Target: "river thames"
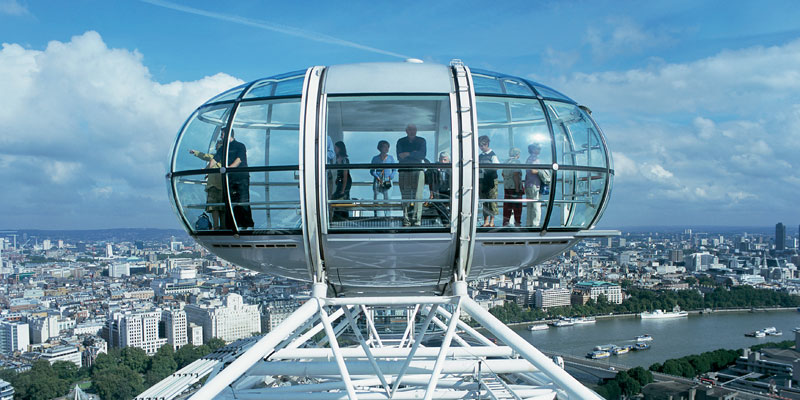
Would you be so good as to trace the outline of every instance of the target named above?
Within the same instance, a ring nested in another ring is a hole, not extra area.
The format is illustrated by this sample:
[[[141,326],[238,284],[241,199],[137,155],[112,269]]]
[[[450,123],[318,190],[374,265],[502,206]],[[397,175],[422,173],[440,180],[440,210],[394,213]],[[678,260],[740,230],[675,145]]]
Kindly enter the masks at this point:
[[[625,317],[601,319],[594,323],[547,329],[540,331],[528,331],[527,324],[511,327],[519,334],[541,350],[557,352],[578,356],[584,356],[596,346],[608,344],[625,345],[636,343],[634,338],[639,335],[649,334],[655,339],[648,342],[652,348],[642,351],[634,351],[604,359],[611,363],[624,365],[648,367],[654,363],[722,348],[731,349],[744,348],[761,343],[794,340],[795,335],[793,329],[800,326],[800,312],[791,311],[734,312],[718,312],[710,314],[691,314],[686,318],[641,320],[637,317]],[[783,332],[783,336],[768,336],[764,338],[744,337],[745,333],[773,326]]]

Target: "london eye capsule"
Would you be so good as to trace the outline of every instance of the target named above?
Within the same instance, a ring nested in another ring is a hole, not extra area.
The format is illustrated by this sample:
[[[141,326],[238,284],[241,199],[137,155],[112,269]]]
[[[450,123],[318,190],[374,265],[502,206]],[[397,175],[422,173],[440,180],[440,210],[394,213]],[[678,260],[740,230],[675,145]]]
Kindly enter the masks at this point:
[[[319,66],[254,81],[221,93],[198,108],[180,130],[171,157],[168,178],[169,192],[183,226],[198,242],[222,258],[252,270],[293,279],[325,283],[338,296],[405,294],[442,294],[454,280],[472,280],[497,275],[537,264],[564,251],[583,237],[599,234],[592,230],[602,214],[612,189],[613,167],[604,136],[586,108],[560,92],[526,79],[467,67],[457,61],[447,65],[407,62]]]

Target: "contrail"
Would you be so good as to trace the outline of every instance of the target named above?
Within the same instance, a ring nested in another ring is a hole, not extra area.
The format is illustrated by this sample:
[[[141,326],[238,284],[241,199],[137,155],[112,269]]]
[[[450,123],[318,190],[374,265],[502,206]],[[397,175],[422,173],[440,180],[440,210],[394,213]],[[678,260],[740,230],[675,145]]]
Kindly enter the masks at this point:
[[[181,5],[162,0],[140,0],[140,1],[161,7],[192,14],[254,27],[298,37],[319,42],[334,44],[358,49],[371,52],[404,59],[409,58],[408,56],[363,45],[316,32],[309,31],[287,26],[275,24],[233,15],[218,13]]]

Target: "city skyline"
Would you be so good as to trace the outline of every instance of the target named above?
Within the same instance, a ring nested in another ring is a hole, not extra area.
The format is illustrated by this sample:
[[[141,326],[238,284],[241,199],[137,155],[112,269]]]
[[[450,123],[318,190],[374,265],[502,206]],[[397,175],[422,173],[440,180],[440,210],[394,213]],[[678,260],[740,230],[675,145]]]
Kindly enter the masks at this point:
[[[67,5],[1,0],[0,90],[7,94],[0,102],[0,175],[15,192],[1,201],[4,229],[83,229],[128,227],[180,228],[167,203],[164,175],[167,153],[181,124],[196,106],[223,90],[249,80],[311,66],[353,62],[400,61],[407,56],[444,64],[457,57],[470,66],[519,75],[556,88],[589,107],[606,135],[614,158],[616,175],[611,200],[599,227],[629,227],[657,225],[773,226],[782,221],[792,233],[800,219],[795,203],[800,187],[800,167],[795,156],[800,148],[800,100],[796,67],[800,58],[800,31],[795,22],[800,13],[791,2],[777,2],[767,9],[751,3],[694,2],[620,3],[615,2],[547,4],[508,3],[487,8],[476,2],[394,7],[382,4],[350,3],[346,11],[336,4],[318,4],[310,15],[302,5],[241,3],[224,7],[212,2],[177,3],[153,0],[109,4],[90,2]]]

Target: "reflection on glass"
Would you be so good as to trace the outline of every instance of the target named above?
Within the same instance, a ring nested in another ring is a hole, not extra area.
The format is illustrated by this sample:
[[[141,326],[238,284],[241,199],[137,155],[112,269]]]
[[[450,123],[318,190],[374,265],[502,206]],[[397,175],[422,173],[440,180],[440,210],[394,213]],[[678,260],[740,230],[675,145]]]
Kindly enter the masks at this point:
[[[566,227],[579,228],[587,228],[597,212],[601,200],[603,196],[606,174],[601,172],[581,171],[574,171],[575,186],[575,191],[572,193],[564,193],[564,199],[570,199],[573,203],[573,210],[565,225]]]
[[[178,140],[178,149],[175,155],[173,171],[202,169],[207,167],[208,161],[194,156],[193,151],[208,154],[216,154],[219,140],[222,138],[221,131],[227,120],[231,105],[201,108],[192,117]]]
[[[233,124],[237,140],[245,144],[248,150],[249,166],[281,166],[298,165],[299,143],[299,120],[300,114],[299,99],[246,102],[241,103],[236,113]]]
[[[543,150],[538,157],[538,163],[547,164],[552,164],[551,145],[551,136],[540,103],[536,100],[499,98],[486,96],[477,96],[477,110],[479,131],[481,135],[488,136],[497,154],[507,155],[511,148],[518,148],[525,154],[528,145],[536,144]]]
[[[234,213],[239,229],[248,228],[239,222],[247,220],[248,216],[252,221],[252,228],[257,231],[276,231],[297,230],[301,228],[301,220],[299,186],[299,177],[296,171],[272,171],[268,172],[253,172],[249,173],[248,195],[246,203],[240,196],[238,201],[234,201],[235,192],[231,190],[231,200],[234,204]],[[237,205],[241,207],[238,212]]]
[[[327,154],[326,181],[328,200],[328,218],[331,229],[404,229],[441,227],[449,225],[450,197],[449,193],[451,164],[449,158],[451,135],[451,117],[448,96],[362,96],[358,97],[329,97],[327,108],[327,127],[324,149]],[[439,153],[445,153],[446,164],[431,163],[431,158],[438,157]],[[339,147],[346,149],[347,159],[342,159]],[[345,169],[336,167],[350,163]]]
[[[560,165],[568,165],[589,166],[605,168],[606,164],[604,148],[594,124],[590,121],[588,116],[577,106],[570,104],[548,101],[546,105],[553,127],[555,135],[557,160]]]
[[[535,95],[529,86],[521,79],[514,77],[506,76],[485,70],[473,69],[472,72],[473,84],[475,93],[482,94],[498,94],[522,96],[534,97]]]
[[[244,97],[244,99],[277,96],[301,95],[304,79],[303,70],[300,75],[272,78],[267,78],[257,82],[252,86]]]
[[[242,85],[238,86],[220,94],[213,98],[206,103],[211,103],[225,101],[231,101],[236,99],[247,85],[246,83]]]

